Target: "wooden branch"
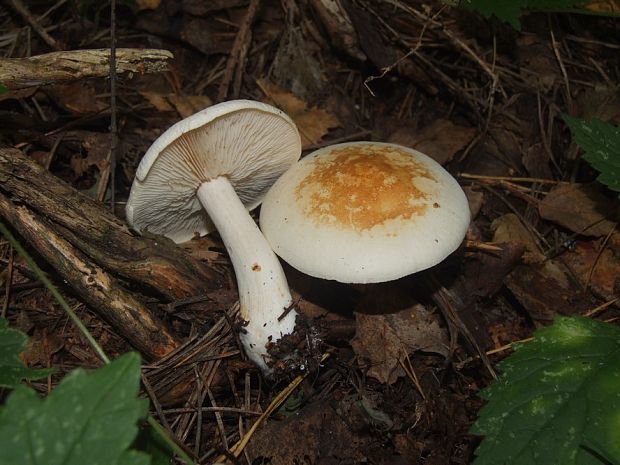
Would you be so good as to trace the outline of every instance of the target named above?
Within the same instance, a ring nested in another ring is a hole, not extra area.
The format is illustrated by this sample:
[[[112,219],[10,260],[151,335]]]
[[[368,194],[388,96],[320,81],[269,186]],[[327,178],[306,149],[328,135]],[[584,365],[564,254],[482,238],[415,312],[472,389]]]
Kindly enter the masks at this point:
[[[159,359],[172,351],[179,345],[162,323],[156,319],[144,305],[128,292],[112,277],[66,241],[48,224],[25,207],[17,206],[4,195],[0,193],[0,211],[22,237],[32,245],[55,269],[59,274],[84,301],[103,319],[113,326],[115,330],[146,357],[152,360]]]
[[[35,86],[74,81],[79,79],[108,76],[110,71],[109,58],[110,60],[110,49],[96,49],[92,50],[79,50],[55,52],[26,58],[0,58],[0,82],[10,90],[16,90]],[[120,74],[128,72],[141,74],[161,72],[168,70],[168,63],[173,57],[172,53],[166,50],[150,49],[122,49],[116,49],[116,72]]]
[[[60,43],[48,34],[46,30],[42,27],[34,17],[27,7],[23,4],[21,0],[10,0],[9,2],[13,7],[28,23],[33,30],[52,48],[56,50],[61,50],[64,45]]]
[[[35,214],[46,218],[58,234],[95,263],[112,273],[134,283],[137,289],[159,293],[171,301],[203,294],[220,287],[222,277],[202,262],[192,257],[165,237],[140,237],[133,234],[125,225],[101,204],[74,189],[17,150],[8,148],[0,148],[0,190],[14,202],[22,204]],[[0,207],[0,216],[7,215]]]

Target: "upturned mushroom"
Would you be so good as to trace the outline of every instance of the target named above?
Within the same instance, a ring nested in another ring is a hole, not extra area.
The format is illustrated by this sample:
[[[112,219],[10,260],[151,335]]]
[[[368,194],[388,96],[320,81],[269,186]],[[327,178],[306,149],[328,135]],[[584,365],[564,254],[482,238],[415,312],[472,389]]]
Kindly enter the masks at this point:
[[[311,276],[348,283],[375,283],[393,280],[423,270],[441,262],[462,243],[470,222],[470,212],[466,196],[455,179],[435,161],[418,151],[394,144],[371,142],[355,142],[334,145],[317,150],[301,160],[276,181],[263,201],[260,217],[261,229],[275,252],[293,267]]]
[[[126,208],[127,221],[137,231],[164,235],[178,243],[209,232],[214,224],[223,240],[233,265],[238,285],[241,317],[245,322],[245,328],[240,337],[249,358],[265,371],[269,373],[266,345],[293,331],[297,312],[289,311],[283,319],[277,320],[293,302],[279,261],[248,212],[259,204],[274,181],[301,156],[301,142],[296,126],[287,115],[272,106],[248,100],[237,100],[214,105],[175,124],[163,133],[150,147],[139,164]]]

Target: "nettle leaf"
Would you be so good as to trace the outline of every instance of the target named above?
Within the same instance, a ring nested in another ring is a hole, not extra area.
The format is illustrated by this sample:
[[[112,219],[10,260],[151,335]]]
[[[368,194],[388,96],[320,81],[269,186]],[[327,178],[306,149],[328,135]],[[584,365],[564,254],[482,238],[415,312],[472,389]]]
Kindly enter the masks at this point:
[[[146,417],[148,402],[138,398],[140,371],[140,356],[135,353],[128,353],[107,365],[90,373],[78,368],[65,377],[46,399],[41,399],[34,390],[24,386],[17,387],[8,398],[5,405],[0,411],[0,465],[33,465],[37,464],[54,465],[145,465],[151,463],[147,455],[134,451],[128,451],[138,432],[137,421]]]
[[[517,346],[515,352],[499,365],[504,374],[480,394],[489,401],[482,409],[470,433],[485,436],[477,450],[474,465],[498,464],[509,465],[585,465],[620,464],[620,328],[581,317],[557,318],[553,325],[537,331],[532,342]]]
[[[17,387],[23,379],[37,379],[45,377],[54,372],[54,369],[35,369],[27,368],[19,356],[21,352],[26,350],[28,343],[28,337],[23,333],[17,330],[10,328],[6,319],[0,319],[0,387],[11,388]]]
[[[562,115],[563,119],[569,127],[575,141],[584,152],[583,157],[586,160],[596,169],[601,173],[597,179],[600,182],[615,191],[620,192],[620,128],[596,119],[589,121],[582,120],[566,115]]]
[[[516,29],[520,29],[520,24],[519,19],[523,11],[527,6],[529,0],[462,0],[459,5],[477,12],[487,18],[494,16],[500,20],[507,22]]]
[[[564,12],[585,13],[592,12],[596,13],[596,9],[587,7],[587,1],[583,0],[460,0],[459,5],[471,10],[475,11],[487,18],[494,16],[500,20],[508,23],[516,29],[520,29],[520,16],[528,11],[549,12]],[[602,13],[611,16],[615,16],[614,12],[603,11]]]

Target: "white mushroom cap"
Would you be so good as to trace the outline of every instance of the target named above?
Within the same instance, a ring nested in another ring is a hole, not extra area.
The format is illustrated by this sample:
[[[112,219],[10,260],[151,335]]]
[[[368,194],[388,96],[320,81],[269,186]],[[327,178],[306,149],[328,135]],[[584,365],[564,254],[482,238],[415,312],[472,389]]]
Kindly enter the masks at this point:
[[[209,107],[171,126],[152,144],[139,165],[126,208],[127,221],[138,232],[146,231],[167,236],[176,242],[185,242],[197,234],[204,235],[213,229],[207,214],[196,197],[196,192],[201,184],[221,176],[227,177],[247,209],[251,210],[259,204],[274,181],[293,163],[299,159],[301,142],[295,125],[285,113],[267,104],[246,100],[234,100]]]
[[[466,196],[455,179],[435,161],[420,152],[394,144],[370,142],[354,142],[334,145],[317,150],[301,160],[278,179],[266,196],[261,207],[260,223],[262,231],[275,252],[292,266],[308,275],[350,283],[368,283],[390,281],[428,268],[442,261],[461,244],[470,222],[470,212]]]

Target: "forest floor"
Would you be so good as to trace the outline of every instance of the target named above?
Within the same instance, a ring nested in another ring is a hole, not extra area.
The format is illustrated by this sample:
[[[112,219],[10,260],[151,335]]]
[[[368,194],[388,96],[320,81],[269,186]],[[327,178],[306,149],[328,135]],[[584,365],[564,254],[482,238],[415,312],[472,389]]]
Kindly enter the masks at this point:
[[[263,101],[285,110],[299,127],[305,153],[334,143],[357,140],[389,141],[420,150],[438,161],[456,177],[468,196],[473,217],[466,244],[438,267],[382,285],[354,286],[310,278],[285,265],[286,274],[302,314],[321,331],[328,358],[302,380],[300,386],[256,432],[237,463],[302,464],[470,464],[480,438],[467,434],[483,403],[478,394],[498,374],[497,363],[511,353],[511,344],[525,339],[559,315],[585,315],[609,322],[620,317],[620,233],[613,222],[614,196],[595,184],[596,172],[582,160],[561,114],[620,123],[620,22],[605,17],[540,13],[523,16],[521,29],[437,2],[343,0],[344,10],[329,11],[322,0],[137,1],[131,6],[119,1],[116,14],[116,47],[165,49],[175,54],[167,72],[118,74],[115,85],[116,105],[110,108],[110,80],[104,77],[28,88],[21,94],[0,94],[0,142],[19,149],[74,188],[113,208],[121,219],[139,159],[160,134],[173,123],[217,102],[239,98]],[[220,238],[215,234],[178,246],[216,272],[220,281],[199,298],[175,300],[152,291],[127,285],[183,344],[174,355],[144,365],[145,396],[150,397],[154,415],[201,464],[212,463],[227,452],[293,378],[284,375],[268,381],[244,357],[230,328],[237,300],[234,272]],[[30,385],[45,394],[73,367],[95,368],[102,363],[47,290],[5,240],[0,239],[0,304],[11,325],[29,334],[32,342],[23,359],[31,366],[57,366],[58,373]],[[60,50],[110,48],[109,2],[28,2],[29,15],[10,8],[0,10],[0,51],[4,57],[19,58]],[[114,327],[101,319],[31,246],[38,264],[45,268],[105,350],[114,358],[132,348]],[[110,177],[110,114],[117,118],[116,168]]]

